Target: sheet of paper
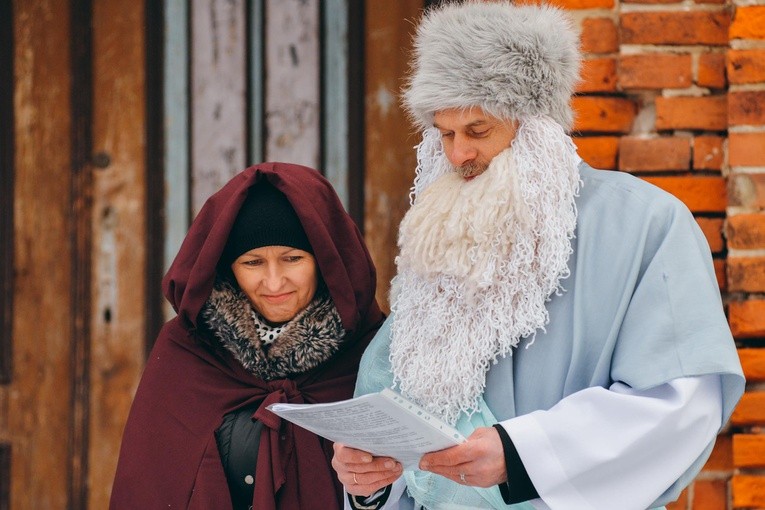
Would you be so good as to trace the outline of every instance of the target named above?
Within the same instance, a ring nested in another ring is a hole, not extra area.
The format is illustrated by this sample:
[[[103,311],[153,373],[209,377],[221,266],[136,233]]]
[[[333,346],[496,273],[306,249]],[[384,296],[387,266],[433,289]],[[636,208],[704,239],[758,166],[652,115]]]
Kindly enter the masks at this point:
[[[317,404],[272,404],[268,409],[281,417],[328,439],[380,456],[388,456],[397,459],[407,469],[416,468],[419,460],[424,453],[440,450],[463,442],[465,438],[454,429],[410,404],[413,409],[407,409],[379,392],[340,402]]]

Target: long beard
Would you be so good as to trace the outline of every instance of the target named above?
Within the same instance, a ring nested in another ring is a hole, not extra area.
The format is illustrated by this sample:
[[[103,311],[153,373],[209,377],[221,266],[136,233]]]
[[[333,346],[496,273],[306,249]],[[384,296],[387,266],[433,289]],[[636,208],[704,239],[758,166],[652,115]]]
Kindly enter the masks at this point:
[[[444,173],[442,161],[431,165],[441,176],[430,177],[427,187],[415,188],[416,201],[400,224],[398,271],[391,288],[392,311],[397,315],[392,327],[391,358],[394,378],[402,393],[433,413],[454,424],[461,412],[474,412],[485,387],[486,372],[497,358],[511,353],[523,337],[532,336],[550,320],[544,303],[560,288],[560,281],[570,275],[567,263],[576,224],[575,197],[579,190],[578,157],[572,142],[559,125],[546,118],[526,119],[521,125],[511,148],[497,155],[483,174],[467,182],[453,171]],[[429,177],[419,175],[420,184]]]

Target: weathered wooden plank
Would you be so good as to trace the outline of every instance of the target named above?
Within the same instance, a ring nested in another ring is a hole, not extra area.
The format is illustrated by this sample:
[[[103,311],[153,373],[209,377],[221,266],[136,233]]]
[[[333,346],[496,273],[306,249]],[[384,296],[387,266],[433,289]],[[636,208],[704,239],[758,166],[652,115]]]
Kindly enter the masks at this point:
[[[249,146],[248,165],[264,162],[265,137],[264,96],[265,85],[264,81],[265,71],[264,48],[264,0],[251,0],[249,14],[250,45],[248,49],[248,57],[250,66],[249,81],[249,109],[250,113],[248,121],[249,133]]]
[[[6,437],[12,442],[13,459],[11,470],[10,507],[15,509],[68,508],[68,479],[70,474],[68,426],[70,422],[71,380],[70,352],[72,344],[72,250],[70,241],[71,125],[71,103],[70,2],[58,0],[15,1],[13,16],[14,39],[15,115],[14,237],[15,282],[13,329],[15,339],[24,339],[15,343],[13,356],[14,377],[9,396]]]
[[[197,213],[206,199],[234,175],[243,169],[245,164],[246,136],[245,70],[246,26],[245,0],[193,0],[191,4],[192,32],[192,146],[191,150],[192,182],[192,216]]]
[[[146,154],[145,139],[146,123],[145,32],[145,1],[124,3],[120,0],[99,0],[93,4],[93,152],[104,156],[108,163],[94,170],[92,229],[93,236],[90,383],[89,470],[89,492],[88,508],[107,508],[123,428],[144,362],[145,308],[146,297],[145,276],[147,255],[145,247],[146,203]]]
[[[412,22],[420,13],[423,0],[410,0],[394,2],[380,2],[376,0],[366,0],[366,100],[365,145],[366,149],[365,216],[365,237],[377,269],[378,278],[377,299],[384,309],[388,308],[389,283],[395,272],[394,256],[399,222],[409,206],[408,191],[413,181],[416,159],[413,147],[421,140],[409,124],[398,100],[401,84],[408,67],[408,60],[414,26]]]
[[[164,0],[165,11],[164,20],[165,39],[163,95],[164,117],[164,158],[166,210],[165,225],[163,267],[167,270],[176,254],[188,229],[190,209],[189,198],[189,134],[188,47],[188,27],[189,19],[188,6],[186,0]]]
[[[0,443],[0,510],[10,510],[10,488],[11,482],[10,478],[11,456],[11,444],[7,443]]]
[[[92,167],[93,163],[91,130],[92,122],[92,12],[90,0],[77,0],[72,4],[71,33],[72,88],[71,101],[72,123],[72,145],[70,198],[72,205],[70,216],[70,242],[72,249],[72,261],[70,268],[72,277],[71,300],[71,314],[73,321],[71,334],[72,346],[70,350],[72,404],[69,428],[69,450],[71,471],[69,485],[68,508],[81,508],[87,505],[88,485],[87,481],[88,459],[90,353],[91,269],[90,265],[92,246],[91,225]]]
[[[145,233],[146,237],[145,248],[147,253],[145,278],[147,292],[145,304],[145,356],[149,356],[157,335],[168,318],[172,316],[161,291],[162,276],[166,273],[165,244],[167,225],[166,203],[168,198],[166,192],[165,173],[167,152],[165,142],[166,136],[163,77],[165,33],[165,6],[163,1],[153,1],[145,3],[145,20],[144,24],[145,42],[145,73],[146,94],[145,98],[146,122],[145,136],[146,144],[145,152],[146,168],[146,209],[148,213],[146,217]],[[188,204],[187,192],[183,201]]]
[[[320,143],[319,124],[320,120],[319,69],[319,9],[317,0],[267,0],[265,13],[266,49],[266,123],[267,127],[266,156],[268,160],[293,162],[317,168],[320,162]]]
[[[2,174],[0,181],[0,384],[7,384],[12,378],[12,336],[13,298],[13,206],[14,157],[13,82],[14,78],[13,67],[13,10],[11,1],[0,1],[0,166]]]
[[[323,115],[324,152],[323,173],[332,184],[347,210],[349,203],[348,175],[349,135],[348,116],[349,112],[348,95],[348,0],[326,0],[323,5],[324,11],[322,19],[324,39],[323,49],[324,117]]]

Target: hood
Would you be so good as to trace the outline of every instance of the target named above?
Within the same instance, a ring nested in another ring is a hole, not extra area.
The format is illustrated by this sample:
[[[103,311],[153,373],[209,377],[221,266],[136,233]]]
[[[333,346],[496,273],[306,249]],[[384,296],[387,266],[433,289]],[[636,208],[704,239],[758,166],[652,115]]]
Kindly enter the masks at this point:
[[[319,270],[337,309],[346,331],[354,331],[370,315],[380,315],[374,296],[376,285],[375,269],[358,228],[345,210],[330,183],[316,170],[296,164],[272,162],[253,165],[237,175],[207,200],[198,215],[193,221],[178,253],[162,282],[164,295],[172,305],[185,328],[196,329],[201,308],[212,292],[218,262],[235,219],[248,193],[248,189],[264,178],[285,195],[295,210],[312,246]]]

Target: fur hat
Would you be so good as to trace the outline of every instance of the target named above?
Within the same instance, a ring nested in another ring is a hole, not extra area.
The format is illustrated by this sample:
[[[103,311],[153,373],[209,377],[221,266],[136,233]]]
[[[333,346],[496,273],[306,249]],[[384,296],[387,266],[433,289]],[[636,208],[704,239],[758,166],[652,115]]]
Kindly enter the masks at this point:
[[[547,115],[568,130],[573,122],[573,114],[569,102],[578,78],[580,58],[577,35],[564,12],[548,5],[513,5],[507,2],[479,2],[469,0],[464,4],[450,3],[426,12],[417,30],[414,42],[414,59],[403,98],[404,105],[416,125],[422,130],[432,126],[434,112],[449,108],[481,107],[485,112],[502,119],[518,120],[528,116]]]

